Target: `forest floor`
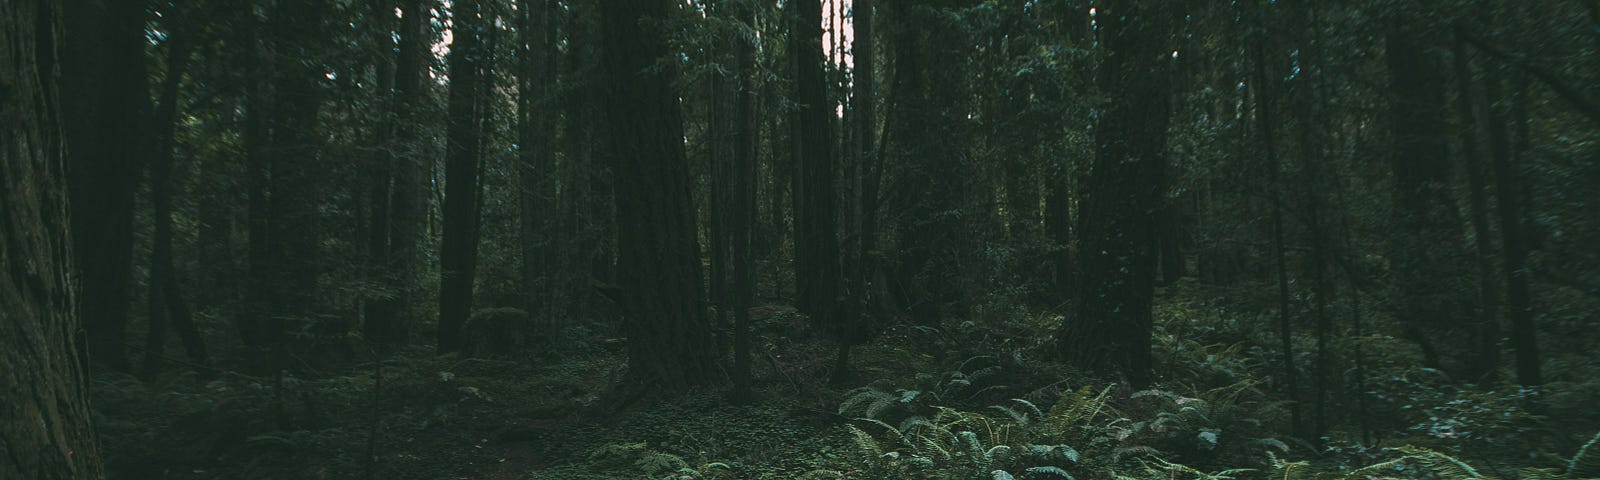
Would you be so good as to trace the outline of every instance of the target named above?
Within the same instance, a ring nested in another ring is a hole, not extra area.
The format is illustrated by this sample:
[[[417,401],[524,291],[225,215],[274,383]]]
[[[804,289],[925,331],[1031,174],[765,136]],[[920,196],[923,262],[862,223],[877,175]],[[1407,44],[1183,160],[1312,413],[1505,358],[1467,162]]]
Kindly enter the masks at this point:
[[[93,411],[112,479],[639,479],[680,471],[692,478],[793,479],[814,471],[855,472],[847,478],[873,478],[851,467],[861,456],[851,420],[899,407],[952,405],[980,409],[1018,398],[1045,408],[1079,388],[1112,392],[1115,414],[1144,429],[1114,454],[1144,450],[1209,471],[1274,462],[1265,452],[1312,460],[1332,472],[1384,460],[1383,446],[1414,444],[1447,451],[1504,478],[1528,466],[1556,467],[1600,426],[1593,403],[1600,393],[1594,382],[1567,382],[1549,390],[1537,413],[1528,410],[1528,390],[1467,391],[1430,378],[1403,342],[1377,334],[1365,340],[1369,401],[1360,422],[1350,421],[1355,403],[1332,400],[1329,415],[1341,418],[1318,446],[1275,431],[1285,424],[1287,404],[1268,394],[1272,337],[1248,305],[1267,301],[1244,289],[1232,291],[1231,302],[1188,285],[1163,295],[1158,311],[1158,361],[1164,390],[1138,392],[1048,361],[1047,339],[1059,318],[1046,312],[994,324],[963,323],[944,330],[898,325],[853,352],[855,378],[845,386],[828,383],[834,346],[807,331],[806,320],[785,306],[756,308],[755,400],[746,406],[731,405],[721,388],[605,414],[595,411],[601,397],[623,374],[622,342],[583,327],[569,328],[543,355],[509,360],[434,356],[427,347],[400,352],[379,365],[361,351],[325,371],[303,368],[275,379],[228,371],[208,379],[186,370],[147,383],[120,373],[95,373],[91,383]],[[1365,422],[1383,439],[1362,443],[1355,425]],[[1337,384],[1340,398],[1357,385]],[[1190,415],[1199,404],[1209,416]]]

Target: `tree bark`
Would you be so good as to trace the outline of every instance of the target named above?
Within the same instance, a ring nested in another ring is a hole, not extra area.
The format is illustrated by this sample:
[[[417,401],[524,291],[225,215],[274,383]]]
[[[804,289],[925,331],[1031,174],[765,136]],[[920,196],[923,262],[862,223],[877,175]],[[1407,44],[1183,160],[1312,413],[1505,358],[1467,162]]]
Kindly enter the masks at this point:
[[[1172,9],[1150,2],[1123,0],[1105,6],[1100,14],[1104,46],[1112,53],[1100,68],[1100,88],[1111,99],[1096,128],[1097,153],[1081,204],[1082,295],[1076,305],[1076,315],[1064,323],[1058,337],[1060,355],[1089,370],[1120,373],[1138,388],[1151,383],[1152,302],[1156,271],[1157,226],[1165,191],[1167,129],[1170,113],[1170,49],[1167,43],[1177,24]]]
[[[841,273],[834,200],[833,169],[833,140],[834,105],[828,98],[823,69],[824,58],[821,43],[821,6],[818,0],[794,0],[785,7],[791,9],[790,56],[796,67],[796,98],[799,103],[797,135],[794,139],[796,155],[793,200],[795,211],[795,242],[796,308],[811,317],[814,325],[832,330],[840,320],[837,310]]]
[[[682,392],[691,387],[719,382],[702,292],[702,280],[690,180],[677,95],[671,87],[676,70],[658,61],[672,52],[660,24],[673,4],[651,0],[612,0],[601,5],[606,98],[610,138],[605,143],[612,148],[615,177],[619,299],[624,311],[624,329],[628,335],[629,389],[670,394]]]
[[[544,190],[541,178],[552,174],[555,166],[554,103],[548,98],[555,81],[554,64],[554,40],[551,1],[533,1],[520,5],[518,13],[520,22],[519,29],[518,113],[519,125],[518,155],[519,159],[518,179],[520,183],[519,204],[522,252],[521,275],[525,311],[536,316],[548,305],[550,286],[539,278],[552,279],[552,265],[545,264],[545,251],[553,247],[555,242],[541,235],[541,227],[548,221],[539,217],[539,210],[550,210],[548,203],[540,201]]]
[[[481,119],[479,81],[484,55],[480,36],[484,30],[477,0],[457,0],[452,6],[453,40],[449,61],[450,87],[448,103],[447,155],[443,220],[444,225],[440,255],[441,273],[437,351],[442,354],[461,350],[461,328],[471,314],[478,242],[477,225],[479,220]]]
[[[384,276],[394,296],[383,300],[390,305],[380,307],[380,312],[388,315],[368,317],[363,334],[368,340],[389,345],[405,343],[417,315],[407,307],[417,288],[415,276],[420,268],[427,200],[421,142],[417,141],[420,105],[427,95],[424,89],[428,11],[419,0],[402,0],[398,47],[395,63],[393,106],[395,110],[396,153],[393,157],[389,229],[389,260]]]
[[[732,208],[728,236],[731,240],[731,271],[733,286],[732,304],[734,327],[733,333],[735,400],[746,401],[751,398],[751,319],[749,311],[753,301],[755,282],[752,259],[753,234],[756,221],[756,163],[757,147],[756,136],[758,116],[757,108],[758,92],[754,75],[755,65],[755,44],[742,37],[733,40],[735,65],[734,72],[738,85],[733,123],[735,137],[732,166],[732,193],[729,204]],[[736,20],[748,28],[754,28],[755,8],[751,2],[742,2],[734,7]]]
[[[180,26],[169,32],[166,77],[163,82],[159,103],[152,121],[156,128],[150,176],[152,201],[154,208],[154,230],[147,301],[149,324],[143,370],[144,377],[151,378],[160,371],[168,321],[177,327],[190,359],[202,366],[207,364],[207,354],[186,302],[183,297],[174,264],[172,241],[172,198],[174,186],[172,176],[180,84],[187,67],[192,49],[191,33]]]
[[[1515,352],[1515,369],[1517,382],[1525,387],[1542,384],[1541,367],[1536,328],[1532,315],[1527,263],[1528,249],[1523,194],[1517,169],[1513,162],[1513,148],[1508,131],[1513,121],[1519,129],[1519,142],[1527,137],[1526,91],[1519,92],[1509,118],[1500,105],[1503,97],[1503,81],[1498,66],[1490,65],[1485,70],[1484,88],[1486,111],[1488,119],[1491,163],[1494,173],[1497,198],[1497,211],[1501,227],[1501,247],[1506,289],[1506,311],[1511,329],[1511,345]],[[1517,145],[1516,153],[1519,157],[1528,149],[1523,145]]]
[[[67,149],[67,172],[73,208],[74,249],[81,291],[79,306],[93,356],[116,370],[128,370],[124,342],[132,292],[133,218],[134,195],[143,157],[149,150],[149,132],[144,130],[150,112],[148,80],[145,65],[145,11],[141,2],[93,0],[63,10],[65,23],[61,55],[63,124]]]
[[[53,480],[102,479],[101,459],[91,427],[85,384],[86,360],[78,313],[78,292],[73,280],[73,240],[70,230],[61,115],[83,114],[83,110],[59,110],[60,94],[77,93],[69,89],[56,92],[57,82],[67,70],[58,61],[57,48],[65,38],[57,2],[43,1],[0,2],[0,66],[0,136],[0,450],[0,478]],[[106,300],[90,298],[83,303],[99,303]]]
[[[1400,318],[1408,337],[1421,347],[1426,365],[1460,375],[1473,349],[1469,338],[1460,331],[1460,319],[1473,318],[1475,286],[1470,284],[1470,255],[1462,244],[1462,224],[1451,194],[1449,141],[1451,136],[1445,117],[1444,66],[1431,42],[1416,31],[1418,18],[1392,26],[1386,38],[1388,53],[1390,101],[1394,144],[1390,162],[1395,182],[1394,201],[1393,270]]]
[[[1281,365],[1284,373],[1284,396],[1289,399],[1292,432],[1300,433],[1302,426],[1298,373],[1295,362],[1289,281],[1285,248],[1285,229],[1280,176],[1281,166],[1276,146],[1276,105],[1273,87],[1278,83],[1279,72],[1268,68],[1265,41],[1267,25],[1267,1],[1257,1],[1259,29],[1253,42],[1254,68],[1253,82],[1255,87],[1257,131],[1259,141],[1265,157],[1271,215],[1272,250],[1275,261]]]

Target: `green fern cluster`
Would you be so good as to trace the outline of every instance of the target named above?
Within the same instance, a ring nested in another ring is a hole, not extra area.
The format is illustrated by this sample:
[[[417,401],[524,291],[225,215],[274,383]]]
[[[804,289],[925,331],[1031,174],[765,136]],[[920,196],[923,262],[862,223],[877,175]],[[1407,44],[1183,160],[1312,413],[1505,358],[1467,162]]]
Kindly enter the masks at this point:
[[[727,478],[732,478],[732,466],[721,462],[700,462],[692,463],[678,456],[653,450],[643,443],[615,443],[604,445],[590,452],[590,460],[602,466],[617,467],[626,467],[653,480],[709,480]]]

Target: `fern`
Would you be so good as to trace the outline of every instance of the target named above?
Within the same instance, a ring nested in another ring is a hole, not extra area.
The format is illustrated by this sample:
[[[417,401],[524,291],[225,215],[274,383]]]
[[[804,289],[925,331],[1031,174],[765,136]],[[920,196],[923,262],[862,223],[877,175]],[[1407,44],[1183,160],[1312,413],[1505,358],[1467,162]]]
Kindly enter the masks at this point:
[[[1600,454],[1591,455],[1590,451],[1600,442],[1600,433],[1598,433],[1580,448],[1573,458],[1569,460],[1565,476],[1570,479],[1600,477],[1600,458]]]

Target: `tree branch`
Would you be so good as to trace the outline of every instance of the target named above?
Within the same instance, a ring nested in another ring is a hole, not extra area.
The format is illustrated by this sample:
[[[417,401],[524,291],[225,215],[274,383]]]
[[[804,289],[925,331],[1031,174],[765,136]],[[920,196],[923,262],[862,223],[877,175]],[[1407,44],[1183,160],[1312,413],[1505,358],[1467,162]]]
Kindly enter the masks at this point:
[[[1543,66],[1534,63],[1523,55],[1508,52],[1497,47],[1486,39],[1478,36],[1463,22],[1458,22],[1455,27],[1456,33],[1463,40],[1490,55],[1520,68],[1552,89],[1556,94],[1564,99],[1585,116],[1596,123],[1600,123],[1600,105],[1591,100],[1581,92],[1561,80],[1554,72]]]

